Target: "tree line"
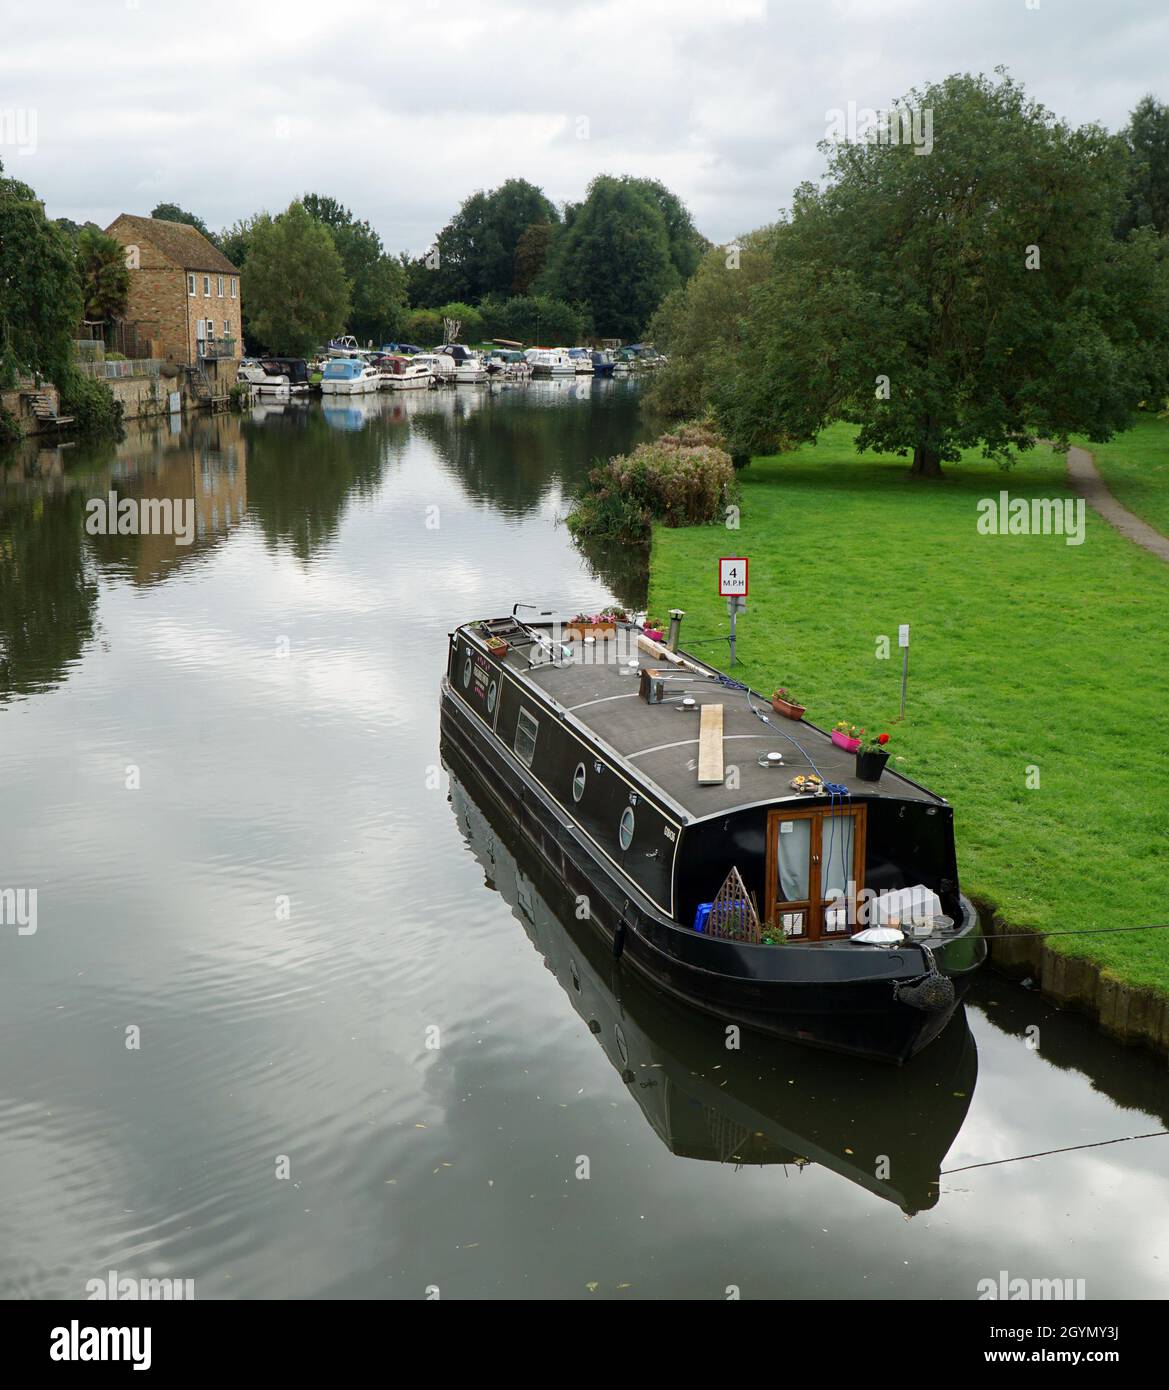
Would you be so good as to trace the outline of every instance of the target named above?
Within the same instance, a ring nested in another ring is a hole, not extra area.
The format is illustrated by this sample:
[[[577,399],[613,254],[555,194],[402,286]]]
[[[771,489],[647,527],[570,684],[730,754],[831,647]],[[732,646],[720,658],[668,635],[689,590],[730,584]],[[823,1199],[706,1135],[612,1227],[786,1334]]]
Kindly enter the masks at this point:
[[[682,200],[656,180],[602,175],[592,181],[583,200],[558,209],[540,188],[519,177],[468,197],[422,256],[389,255],[373,226],[331,197],[308,193],[275,216],[263,212],[214,234],[199,217],[172,203],[159,204],[152,216],[191,223],[208,236],[241,271],[245,334],[250,348],[304,354],[343,330],[363,342],[408,341],[429,345],[442,339],[445,319],[458,319],[462,341],[501,337],[563,345],[602,335],[629,340],[642,335],[659,303],[692,275],[709,243],[698,233]]]

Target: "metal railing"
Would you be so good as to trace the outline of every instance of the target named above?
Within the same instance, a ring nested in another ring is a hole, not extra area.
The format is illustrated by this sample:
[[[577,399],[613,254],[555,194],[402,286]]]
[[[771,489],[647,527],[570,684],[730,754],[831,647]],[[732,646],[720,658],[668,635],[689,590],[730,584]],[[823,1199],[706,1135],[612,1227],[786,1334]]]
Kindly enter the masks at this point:
[[[158,378],[161,364],[158,359],[141,359],[107,360],[92,362],[81,361],[75,364],[78,370],[84,375],[92,378],[105,380],[141,376]]]
[[[198,341],[198,355],[205,360],[228,359],[235,357],[236,341],[232,336],[216,339],[203,339]]]

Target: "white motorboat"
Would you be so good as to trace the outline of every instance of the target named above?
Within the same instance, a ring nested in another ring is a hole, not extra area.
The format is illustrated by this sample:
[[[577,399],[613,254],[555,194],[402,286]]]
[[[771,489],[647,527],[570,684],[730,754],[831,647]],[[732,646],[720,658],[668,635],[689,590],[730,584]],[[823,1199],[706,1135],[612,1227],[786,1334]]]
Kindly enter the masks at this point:
[[[446,345],[436,350],[435,355],[440,359],[447,358],[454,368],[453,372],[448,371],[444,372],[444,379],[452,380],[457,384],[480,384],[487,380],[487,370],[479,356],[464,345],[455,343]]]
[[[526,355],[534,375],[546,376],[576,375],[576,364],[570,356],[566,348],[533,348]]]
[[[573,364],[575,373],[579,375],[590,375],[594,373],[594,368],[591,351],[584,348],[577,347],[568,350],[568,355]]]
[[[428,360],[422,356],[412,357],[395,355],[382,357],[378,365],[381,387],[395,390],[418,389],[425,389],[430,386],[433,376],[433,370]]]
[[[322,375],[321,388],[323,394],[360,394],[380,389],[381,375],[377,369],[360,358],[338,357],[327,362]]]

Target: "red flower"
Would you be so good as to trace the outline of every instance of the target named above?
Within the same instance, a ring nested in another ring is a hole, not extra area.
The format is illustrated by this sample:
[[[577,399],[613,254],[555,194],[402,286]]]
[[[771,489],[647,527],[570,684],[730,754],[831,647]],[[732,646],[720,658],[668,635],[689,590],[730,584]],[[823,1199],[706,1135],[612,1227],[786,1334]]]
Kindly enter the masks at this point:
[[[889,740],[890,737],[887,733],[883,733],[878,736],[878,743],[882,745],[886,744]]]

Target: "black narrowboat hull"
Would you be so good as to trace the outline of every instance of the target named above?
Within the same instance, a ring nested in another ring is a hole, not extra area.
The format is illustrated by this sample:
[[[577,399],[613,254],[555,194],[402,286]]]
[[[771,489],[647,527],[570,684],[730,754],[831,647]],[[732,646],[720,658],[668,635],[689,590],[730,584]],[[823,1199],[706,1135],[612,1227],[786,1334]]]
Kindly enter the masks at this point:
[[[716,939],[678,926],[628,878],[619,877],[555,800],[536,782],[500,739],[472,714],[444,676],[441,697],[441,729],[445,752],[459,756],[461,774],[472,777],[479,791],[500,805],[579,899],[587,900],[588,917],[625,963],[670,996],[725,1021],[788,1040],[841,1053],[902,1064],[943,1032],[986,954],[985,942],[975,933],[976,911],[966,898],[960,899],[964,918],[950,943],[932,950],[937,969],[953,983],[953,998],[946,1006],[929,1011],[898,999],[895,986],[912,986],[931,971],[922,946],[908,940],[894,948],[862,946],[845,941],[812,945],[757,946]]]

